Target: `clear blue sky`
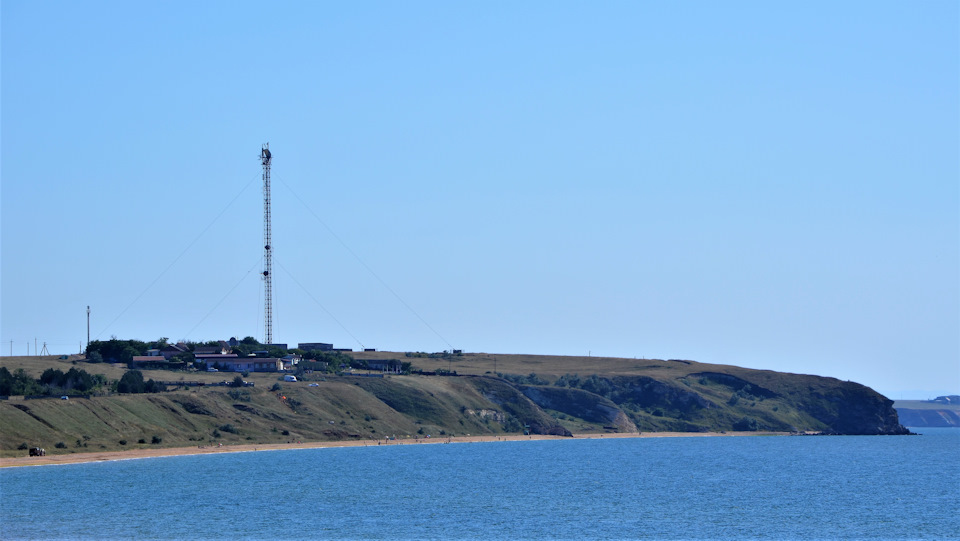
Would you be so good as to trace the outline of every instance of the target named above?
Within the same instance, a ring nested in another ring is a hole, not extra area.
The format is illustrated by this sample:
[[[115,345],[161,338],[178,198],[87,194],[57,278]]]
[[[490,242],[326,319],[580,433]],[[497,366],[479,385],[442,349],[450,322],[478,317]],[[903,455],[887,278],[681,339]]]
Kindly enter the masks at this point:
[[[92,305],[92,337],[204,340],[263,335],[261,265],[262,247],[261,144],[268,141],[274,154],[275,342],[324,341],[341,347],[436,351],[445,350],[691,359],[855,380],[898,399],[960,392],[960,47],[958,2],[366,2],[4,2],[2,8],[2,316],[0,353],[23,355],[36,338],[54,353],[77,351],[86,339],[85,307]]]

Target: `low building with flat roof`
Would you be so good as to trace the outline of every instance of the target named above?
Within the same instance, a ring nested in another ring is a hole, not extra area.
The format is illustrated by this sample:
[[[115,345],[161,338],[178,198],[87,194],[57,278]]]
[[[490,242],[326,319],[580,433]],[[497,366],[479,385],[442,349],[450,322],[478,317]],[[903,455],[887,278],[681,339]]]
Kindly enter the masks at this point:
[[[306,351],[333,351],[333,344],[327,343],[299,343],[297,348]]]

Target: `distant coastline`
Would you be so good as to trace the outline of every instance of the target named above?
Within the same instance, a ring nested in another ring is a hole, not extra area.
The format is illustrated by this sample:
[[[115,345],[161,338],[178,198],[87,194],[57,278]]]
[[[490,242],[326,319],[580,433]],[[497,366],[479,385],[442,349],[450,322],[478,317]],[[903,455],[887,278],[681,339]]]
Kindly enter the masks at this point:
[[[938,396],[932,400],[896,400],[893,406],[897,411],[902,425],[921,428],[934,427],[960,427],[960,396],[956,395]]]

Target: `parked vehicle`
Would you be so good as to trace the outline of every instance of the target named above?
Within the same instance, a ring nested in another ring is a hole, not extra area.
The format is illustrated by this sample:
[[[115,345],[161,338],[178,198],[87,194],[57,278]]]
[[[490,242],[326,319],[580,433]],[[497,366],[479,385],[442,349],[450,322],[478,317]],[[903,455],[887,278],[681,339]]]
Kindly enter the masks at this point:
[[[290,375],[285,375],[284,377],[284,381],[287,382],[296,382],[297,380],[296,376]]]
[[[41,448],[34,447],[29,449],[29,456],[45,456],[45,449]]]

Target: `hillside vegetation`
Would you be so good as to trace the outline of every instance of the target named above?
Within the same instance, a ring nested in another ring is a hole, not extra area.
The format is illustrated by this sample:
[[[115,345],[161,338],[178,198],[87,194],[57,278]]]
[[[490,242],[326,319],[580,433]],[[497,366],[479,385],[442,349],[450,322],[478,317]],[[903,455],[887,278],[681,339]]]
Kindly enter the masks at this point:
[[[143,370],[143,378],[165,383],[168,391],[148,394],[105,394],[100,396],[33,399],[15,397],[0,401],[0,455],[22,455],[26,446],[41,446],[49,453],[125,449],[129,448],[353,439],[362,440],[472,434],[536,433],[564,435],[610,431],[730,431],[734,430],[813,431],[844,434],[905,434],[890,400],[859,384],[828,378],[682,361],[478,354],[421,356],[403,353],[369,352],[353,354],[354,358],[372,360],[395,359],[410,363],[423,374],[364,377],[360,375],[305,374],[300,382],[282,382],[278,373],[252,373],[244,378],[255,387],[214,386],[236,374]],[[0,366],[38,378],[49,368],[66,372],[73,367],[115,381],[128,372],[122,365],[83,362],[81,356],[68,359],[4,357]],[[201,382],[205,386],[185,386],[190,382]]]

